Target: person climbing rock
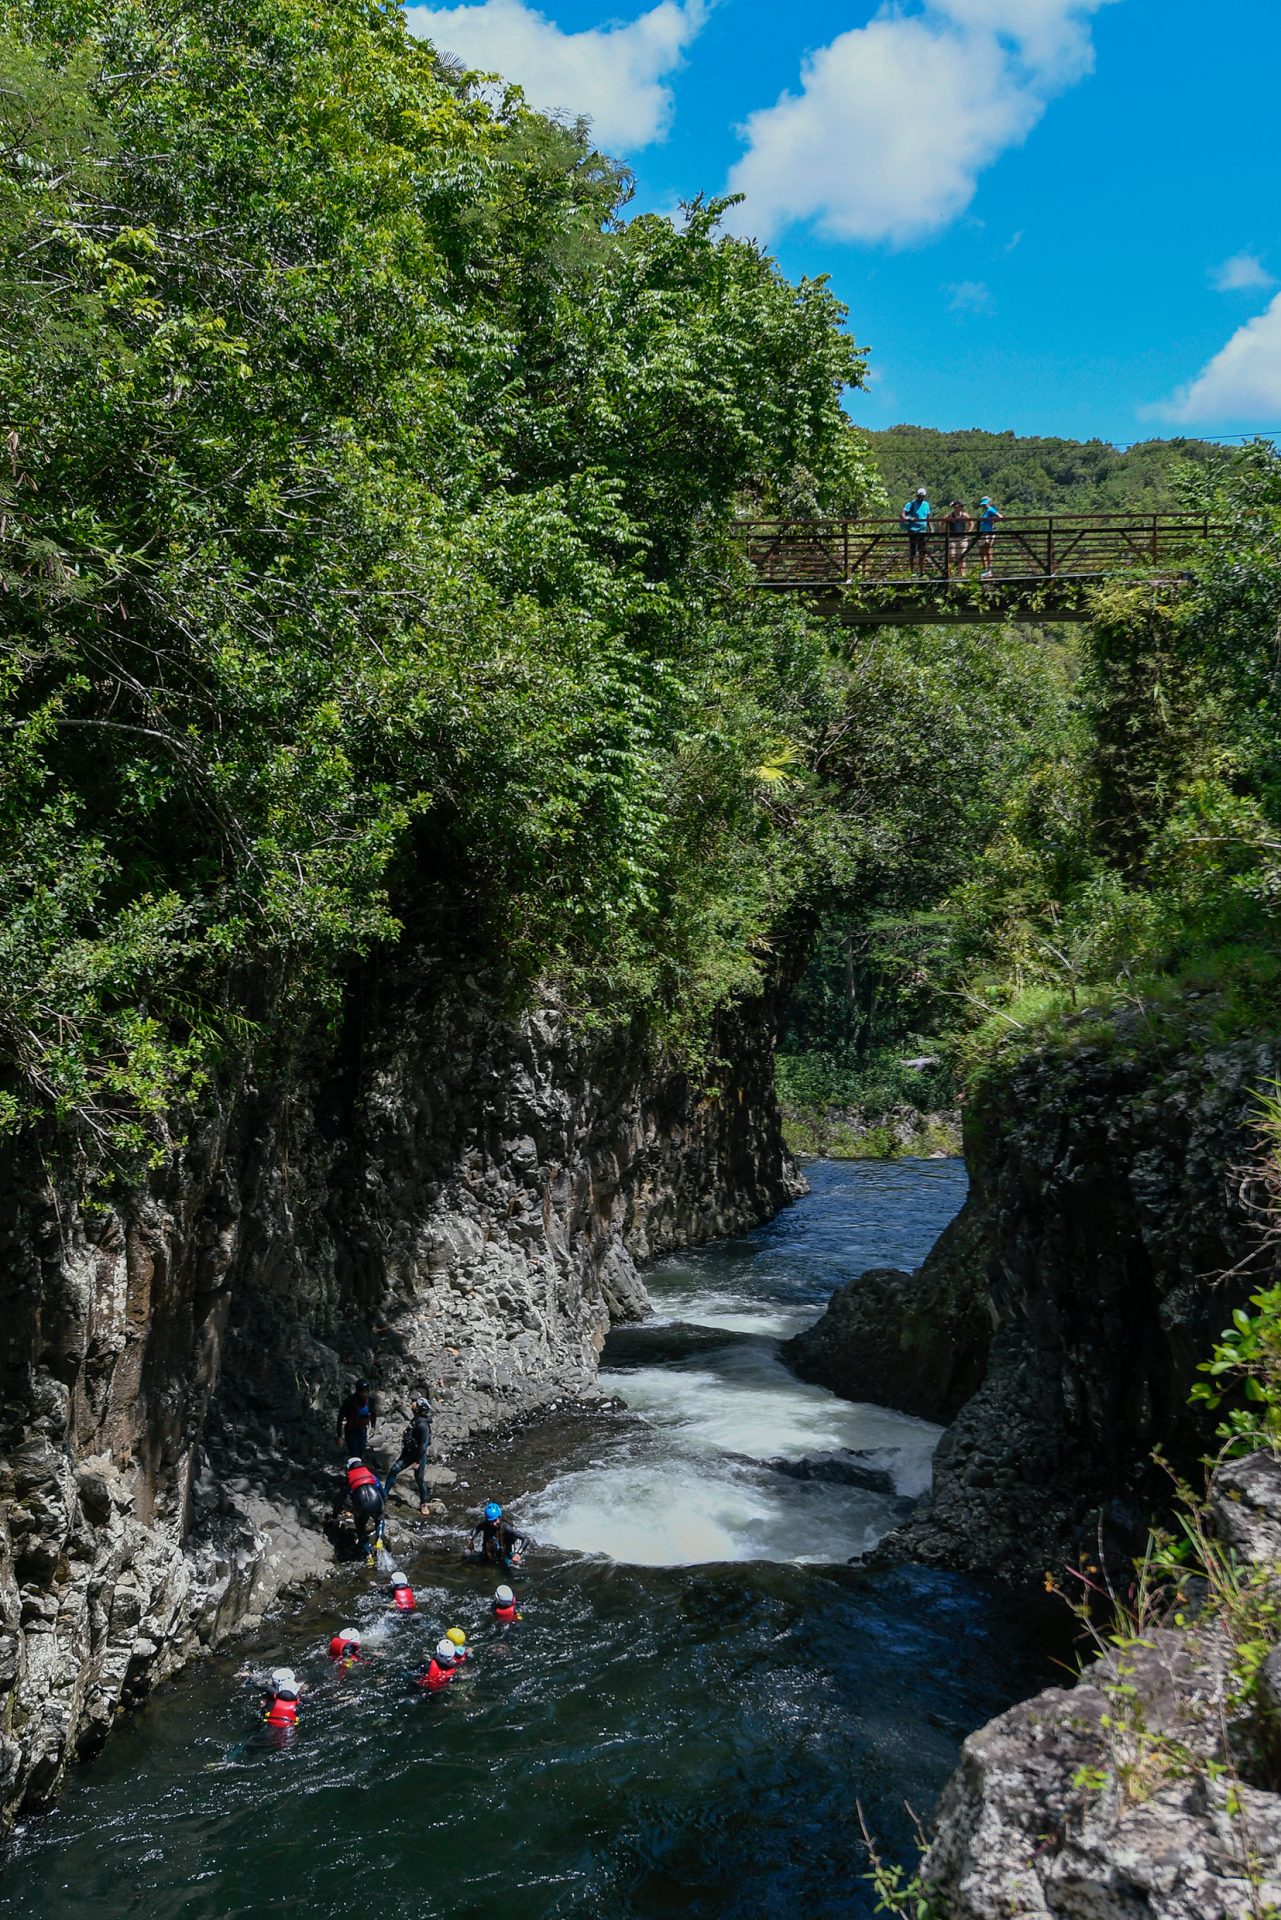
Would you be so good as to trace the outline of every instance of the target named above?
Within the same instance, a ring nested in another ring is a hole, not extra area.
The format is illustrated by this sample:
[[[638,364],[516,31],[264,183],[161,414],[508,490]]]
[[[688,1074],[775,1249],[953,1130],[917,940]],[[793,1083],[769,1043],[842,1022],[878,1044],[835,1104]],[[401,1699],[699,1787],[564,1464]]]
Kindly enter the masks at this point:
[[[496,1589],[492,1605],[492,1615],[495,1622],[501,1627],[513,1626],[520,1618],[515,1602],[514,1592],[510,1586],[503,1584]]]
[[[299,1716],[299,1700],[301,1688],[292,1669],[281,1668],[273,1671],[261,1703],[261,1718],[264,1724],[273,1727],[291,1727],[296,1724]]]
[[[362,1636],[355,1627],[342,1627],[331,1639],[328,1649],[329,1657],[345,1669],[363,1660],[362,1648]]]
[[[400,1456],[392,1466],[385,1481],[385,1495],[389,1499],[397,1476],[407,1467],[414,1467],[418,1494],[420,1515],[426,1515],[428,1506],[425,1470],[432,1437],[431,1410],[426,1395],[420,1392],[411,1400],[411,1418],[402,1435]]]
[[[503,1517],[503,1511],[499,1503],[490,1500],[485,1506],[482,1519],[473,1529],[470,1537],[469,1550],[475,1553],[479,1547],[480,1558],[487,1564],[499,1564],[510,1569],[520,1564],[526,1542]]]
[[[449,1686],[455,1677],[460,1663],[458,1650],[452,1641],[442,1637],[429,1664],[416,1678],[416,1684],[425,1690],[440,1691]]]
[[[391,1607],[398,1611],[416,1611],[416,1601],[413,1589],[403,1571],[398,1569],[393,1571],[390,1577]]]
[[[380,1540],[382,1518],[385,1504],[383,1490],[375,1474],[357,1455],[348,1459],[344,1481],[335,1500],[332,1512],[335,1519],[346,1505],[352,1514],[356,1530],[357,1543],[370,1553]]]
[[[377,1422],[377,1410],[367,1382],[357,1379],[352,1390],[338,1411],[337,1437],[343,1444],[348,1455],[364,1456]]]

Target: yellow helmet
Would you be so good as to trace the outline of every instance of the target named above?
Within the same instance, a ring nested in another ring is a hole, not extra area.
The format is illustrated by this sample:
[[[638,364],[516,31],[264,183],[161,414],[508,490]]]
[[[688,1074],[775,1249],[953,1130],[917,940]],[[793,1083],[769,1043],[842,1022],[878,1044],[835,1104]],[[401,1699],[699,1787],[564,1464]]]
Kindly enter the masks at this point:
[[[466,1642],[466,1633],[460,1628],[456,1626],[447,1630],[446,1638],[457,1646],[462,1647]]]

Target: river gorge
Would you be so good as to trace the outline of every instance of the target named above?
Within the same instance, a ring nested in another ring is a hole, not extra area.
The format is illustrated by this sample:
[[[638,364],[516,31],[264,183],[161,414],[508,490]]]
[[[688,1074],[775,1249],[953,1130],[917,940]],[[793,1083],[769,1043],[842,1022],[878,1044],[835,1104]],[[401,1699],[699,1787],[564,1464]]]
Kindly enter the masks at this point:
[[[555,1412],[458,1454],[448,1517],[419,1523],[410,1504],[396,1504],[392,1539],[418,1591],[419,1614],[391,1618],[365,1570],[343,1568],[156,1692],[51,1815],[23,1825],[0,1895],[0,1913],[66,1919],[101,1911],[188,1920],[283,1906],[336,1917],[370,1902],[453,1920],[516,1903],[535,1920],[572,1913],[834,1916],[872,1912],[858,1838],[856,1805],[888,1845],[911,1847],[910,1807],[929,1810],[969,1729],[1052,1679],[1067,1641],[1064,1611],[949,1572],[852,1566],[926,1486],[937,1427],[799,1383],[778,1360],[779,1340],[814,1318],[835,1285],[870,1266],[916,1266],[965,1195],[957,1161],[812,1165],[810,1195],[752,1234],[657,1262],[645,1271],[654,1317],[611,1334],[603,1356],[601,1408]],[[539,1543],[518,1593],[524,1619],[508,1641],[485,1622],[491,1581],[459,1559],[464,1516],[496,1488]],[[237,1670],[291,1660],[311,1686],[297,1740],[286,1752],[254,1749],[252,1692]],[[457,1618],[477,1643],[475,1670],[442,1701],[416,1695],[410,1678],[444,1626]],[[341,1613],[362,1623],[370,1663],[339,1678],[323,1648]]]

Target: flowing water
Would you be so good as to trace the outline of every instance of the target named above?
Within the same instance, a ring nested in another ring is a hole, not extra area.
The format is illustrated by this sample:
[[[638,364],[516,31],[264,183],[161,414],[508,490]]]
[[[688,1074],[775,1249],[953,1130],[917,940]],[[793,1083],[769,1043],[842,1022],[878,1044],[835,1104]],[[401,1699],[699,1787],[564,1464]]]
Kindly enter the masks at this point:
[[[872,1265],[917,1263],[964,1196],[957,1162],[816,1165],[812,1196],[760,1231],[652,1269],[655,1320],[610,1336],[601,1383],[629,1408],[538,1423],[469,1457],[460,1502],[498,1493],[539,1541],[520,1587],[521,1623],[503,1639],[486,1623],[490,1578],[459,1559],[457,1531],[400,1520],[396,1546],[418,1588],[419,1614],[388,1616],[363,1569],[344,1568],[300,1610],[284,1612],[250,1645],[216,1654],[158,1691],[47,1818],[27,1823],[0,1883],[0,1920],[138,1915],[149,1920],[206,1920],[280,1912],[337,1920],[375,1908],[421,1920],[558,1920],[558,1916],[703,1916],[705,1920],[816,1920],[868,1914],[856,1806],[892,1850],[911,1851],[910,1806],[926,1813],[973,1726],[1051,1679],[1061,1636],[1042,1608],[956,1577],[908,1568],[872,1572],[849,1562],[881,1536],[926,1483],[937,1428],[798,1383],[778,1359],[778,1340],[812,1320],[835,1285]],[[288,1747],[261,1745],[243,1660],[259,1671],[286,1658],[308,1679],[304,1716]],[[423,1696],[410,1679],[443,1627],[456,1620],[473,1636],[478,1657],[444,1697]],[[360,1619],[371,1659],[342,1677],[331,1670],[322,1646],[342,1615]]]

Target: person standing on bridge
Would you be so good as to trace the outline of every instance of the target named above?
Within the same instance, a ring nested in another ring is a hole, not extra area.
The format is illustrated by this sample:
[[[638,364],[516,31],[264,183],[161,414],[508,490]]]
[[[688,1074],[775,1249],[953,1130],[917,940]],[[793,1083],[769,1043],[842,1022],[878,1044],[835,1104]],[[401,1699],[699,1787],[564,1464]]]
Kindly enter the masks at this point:
[[[962,501],[954,500],[948,508],[945,522],[947,538],[948,577],[964,578],[966,559],[970,544],[969,536],[974,524]]]
[[[909,542],[909,570],[924,576],[927,570],[927,538],[931,528],[931,506],[924,487],[918,488],[914,497],[905,503],[900,515],[900,522],[907,530]]]
[[[982,579],[993,579],[993,560],[996,523],[1004,517],[995,507],[990,497],[984,495],[979,504],[979,549]]]

